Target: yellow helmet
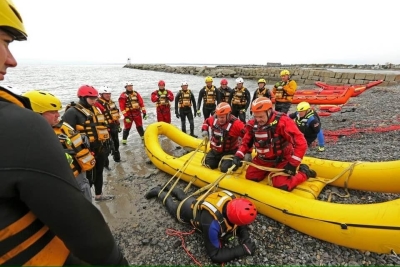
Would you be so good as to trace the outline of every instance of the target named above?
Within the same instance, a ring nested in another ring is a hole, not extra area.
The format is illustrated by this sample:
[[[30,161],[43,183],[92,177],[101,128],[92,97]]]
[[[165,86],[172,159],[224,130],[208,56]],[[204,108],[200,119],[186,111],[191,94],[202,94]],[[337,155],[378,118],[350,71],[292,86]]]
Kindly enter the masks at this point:
[[[290,75],[290,72],[287,70],[283,70],[280,72],[280,76],[289,75]]]
[[[213,82],[213,78],[211,76],[207,76],[205,79],[206,84],[208,82]]]
[[[311,108],[310,104],[307,102],[300,102],[297,106],[297,111],[299,111],[297,112],[306,111]]]
[[[259,78],[258,83],[262,83],[266,84],[266,80],[264,79],[260,79]]]
[[[34,90],[32,91],[28,91],[22,95],[30,99],[30,101],[33,111],[37,113],[43,113],[47,111],[58,111],[62,109],[62,105],[60,100],[52,94],[47,92]]]
[[[0,0],[0,28],[8,33],[9,33],[15,37],[15,39],[21,41],[21,40],[25,40],[27,39],[27,35],[23,24],[23,21],[17,9],[13,3],[12,0]]]

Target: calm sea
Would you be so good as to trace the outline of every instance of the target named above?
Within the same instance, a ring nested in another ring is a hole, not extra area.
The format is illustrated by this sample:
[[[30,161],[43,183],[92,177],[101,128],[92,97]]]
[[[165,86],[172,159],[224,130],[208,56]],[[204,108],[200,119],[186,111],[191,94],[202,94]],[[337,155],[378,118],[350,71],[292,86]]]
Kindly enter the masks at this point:
[[[189,82],[189,87],[195,94],[196,101],[200,89],[205,85],[203,76],[176,74],[123,68],[123,65],[24,65],[20,64],[15,68],[9,68],[4,81],[0,81],[1,85],[9,85],[17,88],[23,92],[34,89],[39,89],[51,92],[61,99],[64,105],[72,101],[77,101],[76,93],[78,88],[85,83],[95,87],[108,86],[112,89],[112,99],[117,100],[119,95],[124,91],[124,83],[128,81],[132,82],[135,90],[139,92],[144,99],[147,109],[154,112],[155,108],[150,99],[151,92],[158,89],[157,84],[160,79],[165,80],[167,89],[170,89],[175,95],[180,89],[180,85],[183,80]],[[257,87],[256,81],[245,81],[245,85],[252,93]],[[234,85],[234,78],[228,80],[230,86]],[[220,79],[215,79],[214,84],[219,85]]]

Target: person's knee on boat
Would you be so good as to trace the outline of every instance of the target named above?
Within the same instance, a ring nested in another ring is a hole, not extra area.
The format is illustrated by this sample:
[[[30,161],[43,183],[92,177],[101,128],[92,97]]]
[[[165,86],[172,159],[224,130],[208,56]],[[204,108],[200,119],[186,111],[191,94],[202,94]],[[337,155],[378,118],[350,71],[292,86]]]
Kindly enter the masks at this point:
[[[232,110],[230,104],[223,102],[218,104],[214,115],[204,120],[202,127],[202,138],[209,138],[211,150],[208,152],[205,163],[212,169],[216,169],[220,164],[222,172],[227,172],[228,170],[233,164],[232,159],[225,159],[225,157],[230,155],[233,156],[239,146],[239,138],[243,138],[245,131],[245,126],[243,122],[231,114]]]
[[[261,97],[252,102],[251,107],[254,119],[249,120],[246,126],[246,133],[238,150],[235,155],[233,163],[238,166],[241,166],[241,162],[244,157],[245,153],[254,147],[256,151],[256,155],[252,161],[256,166],[249,166],[246,172],[246,179],[260,181],[266,178],[268,171],[261,170],[256,165],[281,169],[289,176],[280,175],[272,178],[272,186],[290,191],[298,185],[315,174],[303,167],[297,173],[297,168],[300,164],[303,157],[307,149],[307,144],[306,140],[292,119],[285,114],[275,112],[272,108],[272,104],[271,100],[265,97]]]

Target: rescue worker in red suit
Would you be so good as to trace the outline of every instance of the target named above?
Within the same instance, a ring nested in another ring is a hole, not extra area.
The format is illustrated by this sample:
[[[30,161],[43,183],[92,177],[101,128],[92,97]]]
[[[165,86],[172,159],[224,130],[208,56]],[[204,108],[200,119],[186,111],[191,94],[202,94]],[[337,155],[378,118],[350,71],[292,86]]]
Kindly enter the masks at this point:
[[[236,258],[248,255],[254,255],[256,248],[255,242],[250,237],[247,226],[255,220],[257,215],[257,210],[254,204],[250,200],[243,198],[237,198],[230,192],[225,190],[212,193],[206,196],[202,196],[197,199],[192,196],[188,196],[179,188],[174,188],[166,199],[166,191],[161,191],[162,188],[158,186],[150,190],[145,196],[148,199],[158,196],[161,201],[165,199],[165,205],[168,212],[180,222],[189,223],[202,234],[207,254],[213,262],[220,263],[227,262]],[[231,247],[226,246],[230,239],[236,233],[238,238],[239,244],[235,246]],[[193,208],[197,208],[196,218],[193,218]],[[172,195],[177,198],[178,202],[174,201]],[[180,213],[178,215],[178,208],[181,204]]]
[[[214,115],[208,118],[203,122],[202,129],[202,134],[203,138],[210,138],[210,146],[211,150],[206,154],[205,163],[210,169],[217,169],[221,160],[220,171],[225,173],[233,164],[231,159],[225,159],[221,161],[222,158],[227,155],[234,155],[238,149],[239,143],[239,137],[244,138],[245,128],[245,124],[237,118],[231,114],[232,109],[228,103],[224,102],[218,104]]]
[[[158,122],[162,122],[171,123],[171,112],[170,101],[174,101],[174,96],[172,92],[172,91],[165,89],[165,83],[163,80],[158,81],[158,85],[159,89],[151,93],[151,101],[157,105],[156,110],[157,116],[157,120]]]
[[[122,140],[121,144],[126,145],[127,143],[127,139],[129,135],[132,126],[132,122],[134,122],[136,126],[138,132],[141,137],[142,141],[144,140],[144,132],[142,118],[142,114],[144,120],[147,120],[147,115],[143,100],[141,96],[138,92],[133,90],[133,84],[130,82],[126,82],[125,87],[126,91],[121,94],[119,98],[119,103],[120,109],[124,117],[124,127]]]
[[[111,89],[107,86],[102,86],[99,90],[99,96],[100,96],[95,104],[101,111],[104,115],[106,120],[108,123],[108,127],[110,134],[110,141],[109,145],[112,146],[107,150],[109,150],[106,156],[105,163],[105,168],[110,170],[109,165],[108,155],[111,153],[115,162],[120,162],[119,139],[118,135],[121,131],[119,110],[115,102],[111,100]]]
[[[286,114],[277,112],[272,109],[272,104],[271,100],[265,97],[259,97],[251,105],[251,109],[253,113],[254,119],[249,120],[246,126],[246,133],[238,150],[235,155],[233,162],[236,166],[241,166],[244,153],[254,146],[257,153],[252,162],[257,165],[268,167],[272,167],[284,170],[290,176],[279,175],[272,178],[272,182],[273,186],[287,191],[291,191],[299,184],[311,177],[316,177],[316,173],[305,164],[300,164],[307,149],[307,144],[306,140],[292,119],[289,118]],[[253,166],[249,166],[246,172],[246,179],[257,181],[261,181],[268,175],[267,171],[261,170]],[[299,165],[299,171],[295,171]]]

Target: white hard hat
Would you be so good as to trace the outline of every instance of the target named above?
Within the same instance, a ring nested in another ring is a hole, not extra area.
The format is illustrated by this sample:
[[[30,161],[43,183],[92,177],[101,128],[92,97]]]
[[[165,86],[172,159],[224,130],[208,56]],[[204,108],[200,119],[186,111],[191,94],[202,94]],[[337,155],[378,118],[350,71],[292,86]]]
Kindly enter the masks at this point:
[[[130,86],[134,84],[131,82],[126,82],[125,84],[125,88],[126,86]]]
[[[111,90],[112,92],[111,88],[110,88],[107,86],[104,86],[100,87],[98,91],[100,93],[98,94],[110,93],[111,95]]]
[[[189,84],[185,81],[181,83],[181,86],[185,86]]]
[[[244,83],[244,82],[243,78],[240,77],[236,79],[236,83],[239,84],[240,83]]]

